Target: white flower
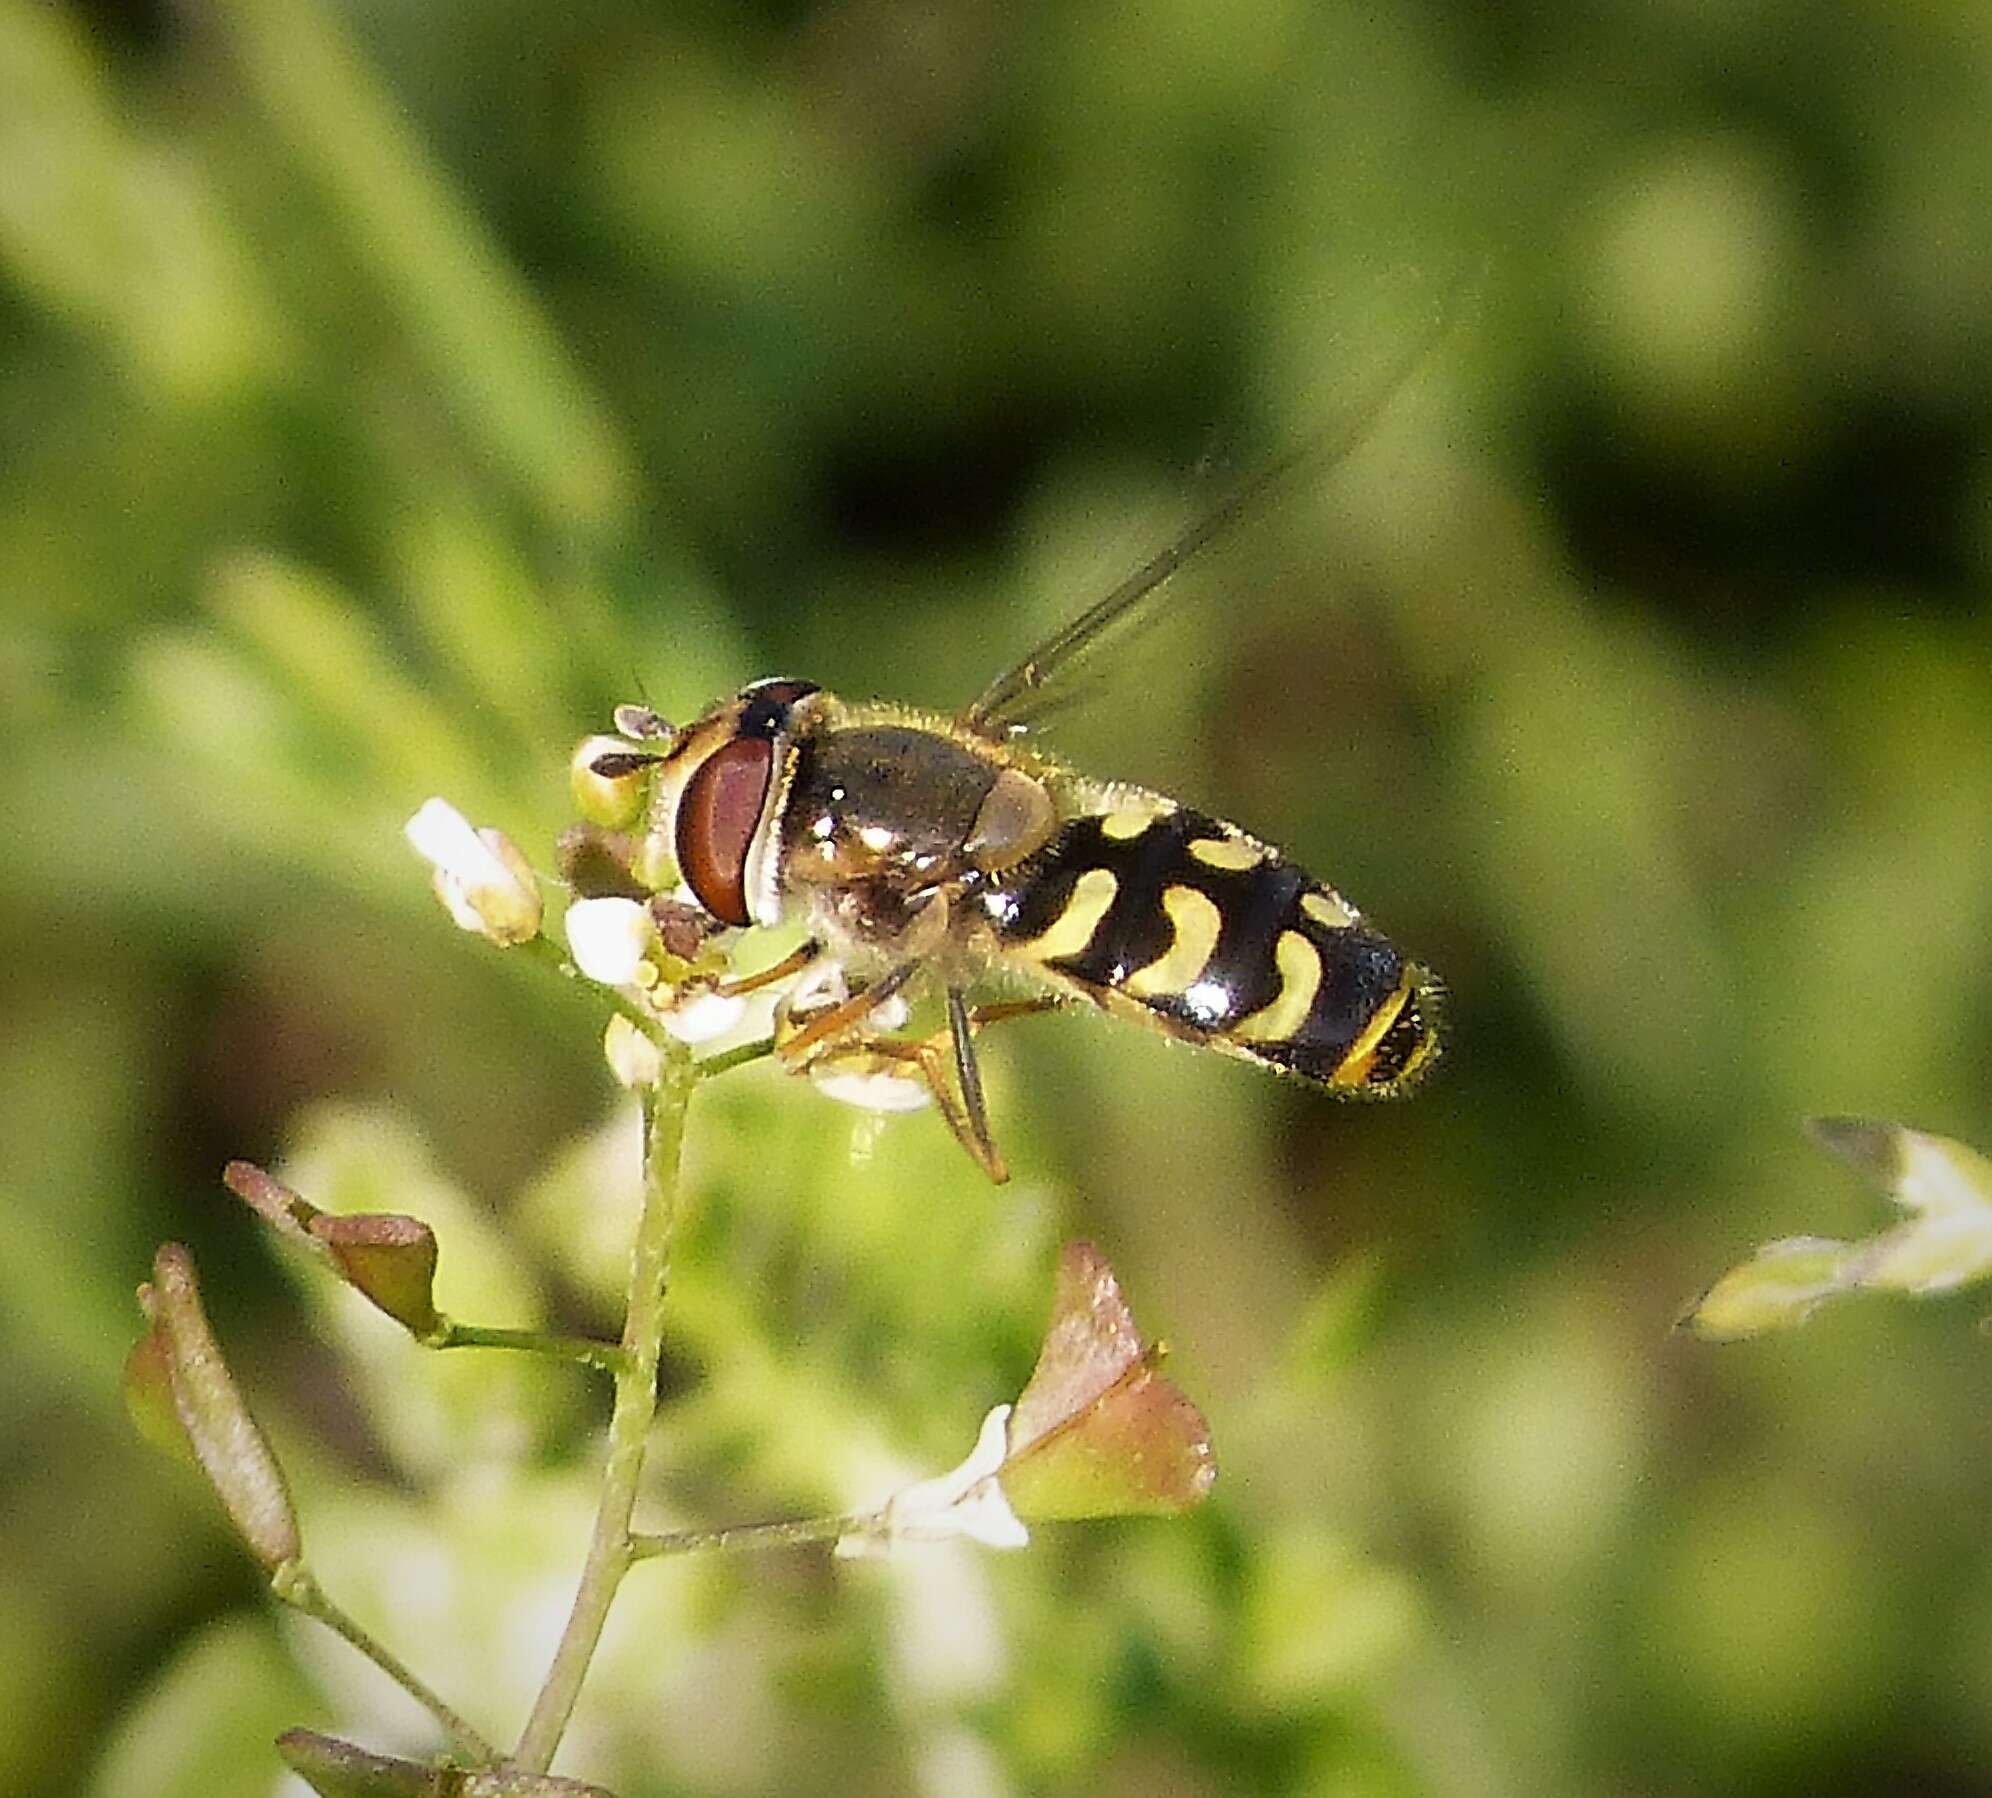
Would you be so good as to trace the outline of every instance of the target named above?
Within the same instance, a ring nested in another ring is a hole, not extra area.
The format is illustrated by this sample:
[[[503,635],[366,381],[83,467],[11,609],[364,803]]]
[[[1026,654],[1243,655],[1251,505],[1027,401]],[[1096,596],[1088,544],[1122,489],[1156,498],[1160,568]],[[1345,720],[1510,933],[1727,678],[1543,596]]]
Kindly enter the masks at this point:
[[[626,1017],[619,1013],[610,1019],[604,1037],[604,1052],[614,1078],[626,1089],[637,1090],[657,1085],[661,1074],[662,1062],[657,1045]]]
[[[1007,1426],[1012,1407],[1006,1403],[993,1408],[984,1420],[975,1447],[965,1461],[952,1472],[906,1487],[870,1516],[863,1527],[839,1539],[835,1552],[846,1559],[878,1553],[903,1540],[932,1541],[965,1538],[999,1549],[1019,1549],[1029,1544],[1028,1531],[1012,1510],[997,1478],[1007,1456]]]
[[[902,1063],[868,1070],[837,1065],[833,1062],[810,1068],[812,1082],[818,1091],[842,1103],[873,1113],[911,1112],[932,1104],[933,1095],[926,1083]]]
[[[738,1026],[748,1009],[745,997],[721,994],[710,990],[695,990],[685,994],[676,1004],[661,1014],[664,1027],[673,1037],[689,1046],[705,1045],[727,1035]]]
[[[655,925],[646,907],[631,898],[608,897],[576,900],[567,908],[564,927],[572,960],[583,975],[601,984],[619,988],[635,984],[639,969],[656,939]]]
[[[543,904],[532,869],[518,849],[497,830],[474,828],[459,811],[441,798],[431,798],[407,822],[403,830],[412,847],[433,865],[435,892],[457,924],[505,947],[527,941],[539,933]]]

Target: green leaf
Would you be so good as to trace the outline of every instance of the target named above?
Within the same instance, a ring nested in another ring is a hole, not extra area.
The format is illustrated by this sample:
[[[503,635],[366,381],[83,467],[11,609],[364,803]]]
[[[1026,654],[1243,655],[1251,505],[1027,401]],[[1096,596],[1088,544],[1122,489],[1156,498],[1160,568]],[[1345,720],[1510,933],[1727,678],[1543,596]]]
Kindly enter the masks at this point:
[[[1910,1216],[1891,1229],[1851,1243],[1806,1236],[1769,1243],[1716,1282],[1683,1316],[1683,1326],[1708,1339],[1729,1340],[1797,1325],[1826,1299],[1854,1291],[1895,1291],[1919,1296],[1951,1291],[1992,1275],[1992,1163],[1963,1143],[1889,1123],[1847,1118],[1824,1118],[1807,1125],[1815,1140],[1886,1190]]]
[[[1801,1237],[1764,1244],[1750,1259],[1725,1273],[1683,1316],[1682,1326],[1709,1340],[1735,1340],[1801,1324],[1821,1301],[1851,1287],[1851,1268],[1859,1258],[1858,1246],[1830,1239]]]
[[[501,248],[421,142],[386,84],[363,57],[340,12],[307,0],[228,0],[211,11],[210,24],[233,53],[245,82],[330,204],[353,252],[365,262],[459,415],[464,430],[555,530],[614,527],[628,520],[636,492],[634,460],[613,417],[588,385]]]
[[[1381,1327],[1385,1306],[1386,1268],[1382,1257],[1371,1250],[1352,1254],[1318,1290],[1301,1314],[1287,1346],[1288,1382],[1316,1393],[1342,1376]]]
[[[290,1719],[322,1703],[299,1672],[268,1614],[236,1611],[209,1622],[165,1650],[158,1662],[147,1667],[115,1718],[101,1726],[100,1753],[84,1791],[91,1798],[218,1798],[270,1793],[278,1778],[269,1749],[270,1738]]]
[[[1311,1524],[1297,1524],[1269,1537],[1246,1573],[1236,1663],[1243,1690],[1254,1706],[1288,1717],[1334,1706],[1337,1697],[1385,1674],[1417,1641],[1424,1623],[1417,1588],[1407,1574],[1366,1556],[1351,1544]]]

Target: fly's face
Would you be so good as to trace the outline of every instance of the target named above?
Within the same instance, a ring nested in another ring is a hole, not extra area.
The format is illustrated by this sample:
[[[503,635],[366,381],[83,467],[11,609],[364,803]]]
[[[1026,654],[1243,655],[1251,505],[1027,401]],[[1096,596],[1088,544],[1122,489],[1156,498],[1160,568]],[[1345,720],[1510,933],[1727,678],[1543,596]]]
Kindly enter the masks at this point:
[[[818,689],[809,682],[773,678],[755,684],[676,732],[650,716],[625,710],[618,722],[635,719],[635,736],[656,736],[665,746],[651,759],[655,764],[649,823],[653,839],[665,845],[697,903],[721,926],[777,925],[784,914],[779,880],[780,825],[784,796],[793,778],[798,743],[810,730]]]

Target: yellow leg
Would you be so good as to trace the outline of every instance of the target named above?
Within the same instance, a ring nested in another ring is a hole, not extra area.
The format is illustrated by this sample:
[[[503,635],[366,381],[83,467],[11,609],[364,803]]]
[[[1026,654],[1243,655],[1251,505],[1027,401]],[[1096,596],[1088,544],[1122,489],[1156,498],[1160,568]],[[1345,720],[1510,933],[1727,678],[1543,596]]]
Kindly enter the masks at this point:
[[[818,1065],[868,1057],[900,1063],[917,1073],[956,1140],[994,1183],[1005,1183],[1010,1175],[991,1134],[972,1034],[987,1024],[1056,1008],[1058,999],[1040,998],[969,1009],[956,989],[948,990],[948,1027],[929,1036],[915,1039],[857,1033],[835,1041],[827,1031],[805,1046],[798,1065]],[[838,1011],[854,1011],[858,1017],[881,1001],[876,986]]]
[[[987,1131],[986,1117],[981,1114],[979,1081],[972,1113],[959,1095],[946,1047],[953,1033],[944,1030],[924,1039],[881,1038],[861,1039],[848,1046],[852,1050],[907,1064],[918,1072],[952,1134],[994,1184],[1006,1183],[1010,1173]]]
[[[723,980],[717,983],[715,990],[722,996],[738,996],[777,983],[803,971],[822,952],[819,944],[807,940],[779,962],[753,975]]]
[[[823,1044],[833,1043],[847,1032],[854,1031],[873,1010],[899,991],[920,967],[917,961],[902,964],[878,981],[812,1017],[777,1044],[777,1055],[790,1067],[806,1065]]]

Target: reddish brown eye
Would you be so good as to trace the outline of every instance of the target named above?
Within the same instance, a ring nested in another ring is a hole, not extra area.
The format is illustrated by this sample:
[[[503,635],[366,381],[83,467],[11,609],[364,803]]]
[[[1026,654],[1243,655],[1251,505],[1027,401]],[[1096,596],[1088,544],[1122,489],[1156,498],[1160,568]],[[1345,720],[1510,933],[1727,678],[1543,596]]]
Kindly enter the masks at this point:
[[[743,927],[751,922],[745,892],[745,866],[770,782],[774,747],[768,739],[737,737],[706,759],[690,777],[676,811],[676,849],[681,872],[702,906],[726,924]]]

